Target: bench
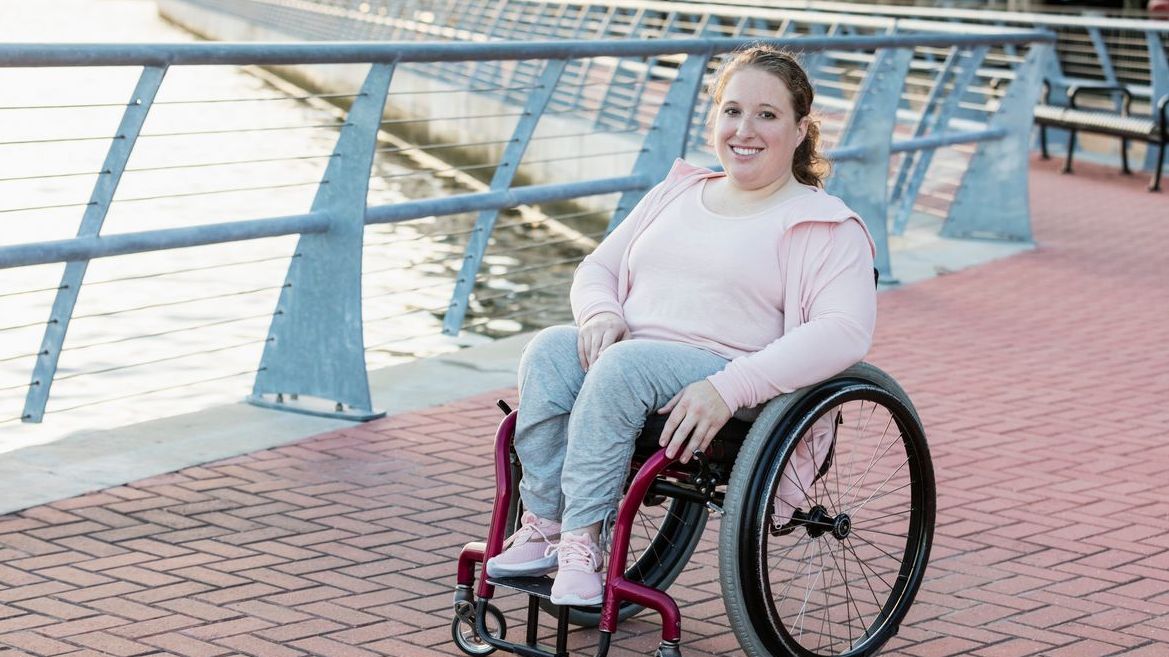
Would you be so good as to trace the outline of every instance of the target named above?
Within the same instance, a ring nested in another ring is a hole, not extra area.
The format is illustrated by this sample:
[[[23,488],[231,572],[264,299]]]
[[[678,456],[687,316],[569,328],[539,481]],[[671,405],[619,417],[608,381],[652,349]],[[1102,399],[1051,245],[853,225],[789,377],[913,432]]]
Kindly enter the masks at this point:
[[[1149,191],[1159,191],[1165,155],[1167,137],[1166,109],[1169,104],[1169,93],[1156,100],[1153,113],[1150,117],[1134,116],[1129,113],[1133,94],[1124,86],[1103,84],[1084,84],[1071,86],[1068,91],[1069,107],[1049,104],[1050,85],[1045,81],[1044,103],[1035,108],[1034,119],[1040,130],[1040,141],[1042,158],[1049,159],[1046,128],[1060,128],[1070,130],[1066,158],[1062,171],[1071,174],[1076,135],[1080,131],[1120,137],[1122,142],[1121,147],[1122,170],[1126,175],[1131,173],[1128,163],[1127,150],[1129,140],[1139,140],[1159,147],[1159,153],[1153,177],[1149,184]],[[1082,109],[1076,103],[1081,94],[1112,94],[1121,94],[1123,101],[1120,113],[1098,109]]]

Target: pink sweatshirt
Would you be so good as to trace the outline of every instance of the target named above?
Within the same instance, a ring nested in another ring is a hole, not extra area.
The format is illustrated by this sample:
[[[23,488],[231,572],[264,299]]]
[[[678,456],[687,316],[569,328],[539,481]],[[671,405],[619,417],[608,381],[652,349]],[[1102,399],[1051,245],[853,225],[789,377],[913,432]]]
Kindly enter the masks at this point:
[[[707,210],[699,199],[706,180],[726,175],[690,165],[679,158],[664,181],[652,189],[613,232],[581,263],[574,277],[569,300],[578,326],[603,311],[623,316],[633,337],[675,341],[700,347],[731,360],[724,370],[708,378],[732,411],[758,405],[780,394],[826,379],[862,359],[871,345],[876,313],[876,294],[873,279],[874,244],[862,222],[841,200],[821,190],[780,203],[752,216],[726,217]]]

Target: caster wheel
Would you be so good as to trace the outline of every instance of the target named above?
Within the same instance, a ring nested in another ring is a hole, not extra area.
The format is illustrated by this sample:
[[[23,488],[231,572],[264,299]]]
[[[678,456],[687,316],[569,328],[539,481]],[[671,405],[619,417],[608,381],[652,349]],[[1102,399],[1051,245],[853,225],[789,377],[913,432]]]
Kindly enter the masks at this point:
[[[666,644],[664,643],[659,645],[654,654],[654,657],[681,657],[680,647],[676,644]]]
[[[496,647],[489,644],[480,636],[475,627],[475,607],[469,603],[463,603],[455,606],[455,616],[452,620],[451,627],[452,638],[459,649],[468,655],[476,656],[487,655],[496,651]],[[485,610],[485,624],[491,637],[500,640],[504,639],[507,630],[505,618],[498,609],[492,605],[488,604]]]

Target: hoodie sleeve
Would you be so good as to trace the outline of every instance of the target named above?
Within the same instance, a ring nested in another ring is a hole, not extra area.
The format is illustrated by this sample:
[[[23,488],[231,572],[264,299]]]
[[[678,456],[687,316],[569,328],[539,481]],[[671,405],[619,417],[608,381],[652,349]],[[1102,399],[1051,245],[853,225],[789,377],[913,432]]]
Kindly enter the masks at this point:
[[[787,277],[799,276],[798,285],[786,285],[786,296],[799,295],[785,300],[785,312],[801,312],[803,322],[759,351],[733,359],[726,368],[708,378],[732,411],[759,404],[781,394],[824,380],[863,359],[871,345],[876,316],[876,293],[873,276],[873,250],[866,231],[858,220],[851,219],[838,223],[808,222],[792,227],[782,256],[788,259]]]
[[[630,213],[610,234],[606,236],[591,254],[585,257],[575,271],[570,291],[570,304],[576,324],[580,326],[596,315],[605,312],[611,312],[623,317],[623,310],[619,301],[618,288],[621,267],[627,250],[641,223],[645,220],[650,207],[655,203],[664,183],[660,183],[643,196]]]

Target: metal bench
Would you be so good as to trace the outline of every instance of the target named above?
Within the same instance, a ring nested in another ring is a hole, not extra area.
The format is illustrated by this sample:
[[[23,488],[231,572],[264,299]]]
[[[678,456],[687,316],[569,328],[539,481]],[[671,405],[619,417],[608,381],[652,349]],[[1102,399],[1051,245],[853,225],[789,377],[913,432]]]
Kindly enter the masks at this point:
[[[1048,159],[1047,128],[1060,128],[1069,130],[1069,136],[1065,163],[1062,169],[1063,173],[1071,173],[1077,132],[1088,132],[1121,137],[1122,171],[1126,174],[1131,173],[1127,153],[1128,141],[1134,139],[1158,146],[1159,152],[1153,176],[1149,184],[1149,191],[1159,191],[1164,163],[1167,137],[1166,109],[1169,104],[1169,94],[1164,95],[1155,101],[1152,115],[1148,117],[1130,115],[1132,94],[1125,86],[1102,84],[1076,85],[1068,89],[1069,106],[1052,105],[1048,102],[1050,86],[1045,84],[1044,103],[1035,108],[1034,119],[1040,130],[1040,142],[1043,159]],[[1119,94],[1123,100],[1120,113],[1098,109],[1082,109],[1077,106],[1077,100],[1081,94]]]

